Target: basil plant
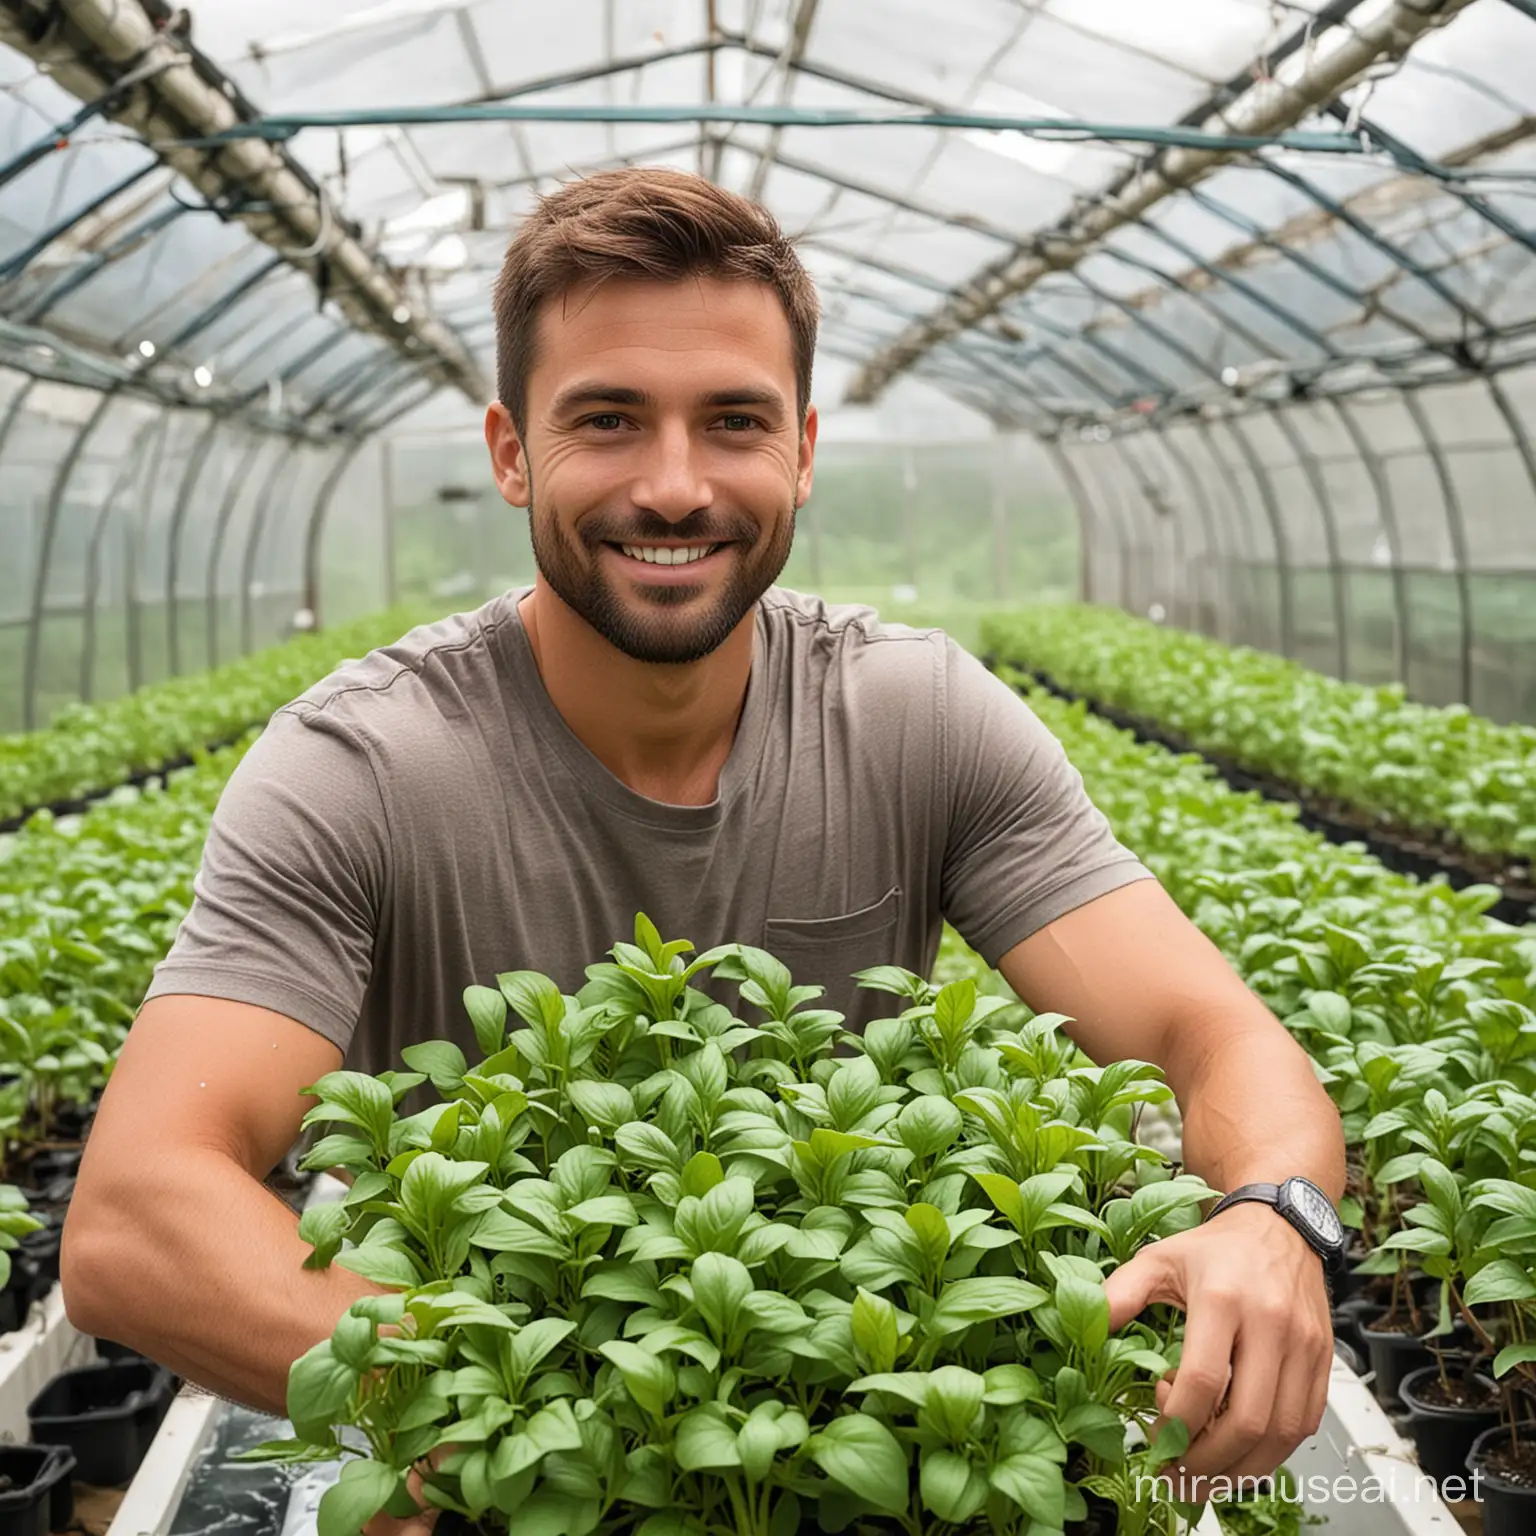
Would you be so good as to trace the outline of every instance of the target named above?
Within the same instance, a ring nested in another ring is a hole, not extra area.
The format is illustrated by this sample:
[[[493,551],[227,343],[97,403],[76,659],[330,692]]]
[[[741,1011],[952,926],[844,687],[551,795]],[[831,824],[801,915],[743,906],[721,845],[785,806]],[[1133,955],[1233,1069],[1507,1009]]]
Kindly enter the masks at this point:
[[[464,996],[483,1060],[439,1039],[406,1049],[403,1072],[328,1074],[305,1121],[324,1130],[306,1165],[351,1175],[348,1196],[301,1219],[313,1268],[339,1264],[380,1286],[292,1367],[287,1398],[294,1436],[255,1453],[270,1460],[348,1460],[320,1506],[320,1536],[350,1536],[380,1510],[409,1514],[417,1496],[488,1531],[522,1535],[789,1536],[802,1530],[914,1533],[935,1529],[1051,1536],[1085,1520],[1096,1500],[1117,1507],[1121,1536],[1177,1530],[1180,1510],[1144,1495],[1158,1467],[1186,1449],[1184,1426],[1157,1422],[1154,1385],[1178,1360],[1179,1329],[1172,1311],[1111,1334],[1102,1277],[1149,1241],[1193,1226],[1212,1191],[1133,1139],[1137,1113],[1171,1093],[1148,1063],[1091,1064],[1062,1032],[1061,1016],[1037,1016],[963,977],[938,987],[893,966],[861,973],[860,984],[891,996],[891,1014],[855,1036],[769,953],[735,944],[697,956],[642,917],[573,997],[535,972],[510,972]],[[703,991],[706,973],[733,985],[742,1017]],[[403,1114],[413,1090],[436,1101]]]

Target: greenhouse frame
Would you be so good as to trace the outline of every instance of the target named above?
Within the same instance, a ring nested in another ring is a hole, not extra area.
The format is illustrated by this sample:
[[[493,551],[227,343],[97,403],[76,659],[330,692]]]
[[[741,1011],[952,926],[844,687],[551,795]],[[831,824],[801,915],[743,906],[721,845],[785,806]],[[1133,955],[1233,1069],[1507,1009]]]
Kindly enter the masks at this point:
[[[1460,698],[1504,720],[1536,716],[1527,666],[1536,479],[1528,4],[1274,4],[1188,0],[1152,21],[1114,0],[967,6],[940,64],[911,49],[919,7],[875,21],[852,6],[582,4],[583,18],[528,22],[501,7],[400,5],[265,9],[262,37],[223,6],[198,7],[188,29],[168,6],[16,4],[3,7],[5,302],[0,451],[11,558],[0,606],[15,725],[37,725],[68,697],[98,698],[247,650],[328,603],[322,558],[330,509],[377,498],[379,444],[425,400],[482,399],[491,329],[484,297],[504,236],[530,198],[569,172],[639,162],[699,167],[767,200],[799,240],[826,299],[819,396],[870,402],[896,379],[919,381],[967,407],[962,433],[1026,434],[1046,450],[998,473],[1027,495],[1070,498],[1080,524],[1082,595],[1271,649],[1358,681],[1400,680],[1432,703]],[[1012,134],[990,121],[1090,121],[1110,113],[1224,136],[1292,131],[1331,143],[1331,153],[1110,142],[1080,130]],[[261,122],[269,126],[215,151],[195,139]],[[884,435],[866,406],[847,435]],[[325,81],[324,113],[291,116]],[[488,143],[511,151],[506,168],[481,166]]]
[[[1302,1536],[1532,1536],[1536,1509],[1536,0],[0,0],[0,1536]]]

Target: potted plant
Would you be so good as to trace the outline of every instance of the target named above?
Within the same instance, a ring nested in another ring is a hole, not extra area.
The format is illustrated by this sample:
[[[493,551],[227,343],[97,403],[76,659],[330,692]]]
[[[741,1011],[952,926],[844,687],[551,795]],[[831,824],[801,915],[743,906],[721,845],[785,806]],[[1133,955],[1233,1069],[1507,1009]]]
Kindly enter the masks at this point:
[[[962,979],[939,988],[890,966],[859,978],[896,999],[893,1014],[855,1037],[769,954],[735,945],[693,958],[643,918],[574,997],[529,971],[465,993],[483,1061],[438,1040],[407,1049],[403,1073],[332,1073],[315,1085],[307,1123],[332,1127],[307,1161],[354,1175],[346,1199],[303,1215],[313,1265],[341,1264],[387,1289],[354,1305],[329,1338],[293,1365],[287,1401],[296,1436],[255,1453],[279,1461],[352,1457],[320,1506],[321,1536],[349,1536],[378,1510],[407,1511],[413,1472],[427,1502],[490,1531],[570,1536],[627,1531],[775,1536],[803,1528],[1022,1533],[1079,1526],[1095,1507],[1113,1509],[1120,1536],[1173,1532],[1179,1509],[1155,1487],[1157,1471],[1186,1446],[1182,1425],[1157,1423],[1154,1384],[1178,1359],[1179,1319],[1167,1312],[1111,1335],[1102,1277],[1148,1241],[1193,1225],[1211,1191],[1129,1137],[1138,1107],[1169,1095],[1154,1067],[1133,1061],[1097,1068],[1062,1034],[1059,1016],[1036,1017]],[[708,970],[738,983],[746,1022],[701,991]],[[401,1117],[403,1096],[430,1083],[440,1102]]]

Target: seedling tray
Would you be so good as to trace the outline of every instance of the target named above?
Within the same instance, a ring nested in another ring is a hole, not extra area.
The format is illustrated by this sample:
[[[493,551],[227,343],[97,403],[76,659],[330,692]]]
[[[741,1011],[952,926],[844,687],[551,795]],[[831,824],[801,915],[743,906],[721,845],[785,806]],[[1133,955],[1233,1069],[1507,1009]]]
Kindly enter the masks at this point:
[[[127,1483],[143,1460],[170,1405],[173,1385],[169,1371],[152,1363],[125,1361],[87,1365],[58,1374],[28,1407],[33,1437],[41,1442],[68,1446],[76,1454],[79,1480],[104,1488]]]
[[[9,1486],[0,1491],[0,1536],[48,1536],[48,1532],[67,1530],[73,1519],[74,1505],[71,1475],[75,1466],[74,1456],[67,1448],[57,1446],[0,1444],[0,1474]]]

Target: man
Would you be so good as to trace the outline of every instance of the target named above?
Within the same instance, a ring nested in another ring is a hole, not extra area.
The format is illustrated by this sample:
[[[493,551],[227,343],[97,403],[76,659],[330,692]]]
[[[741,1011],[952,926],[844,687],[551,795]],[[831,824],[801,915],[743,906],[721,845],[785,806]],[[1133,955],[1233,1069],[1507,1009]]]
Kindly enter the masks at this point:
[[[762,943],[862,1024],[848,973],[884,961],[926,970],[947,916],[1035,1008],[1064,1012],[1094,1059],[1147,1058],[1164,1067],[1183,1107],[1188,1164],[1219,1188],[1305,1176],[1336,1199],[1344,1182],[1341,1128],[1303,1053],[1108,829],[1055,742],[1016,697],[949,641],[772,588],[811,486],[817,419],[809,397],[818,303],[799,261],[765,211],[706,182],[670,171],[592,176],[546,199],[513,241],[496,294],[500,398],[485,420],[493,474],[507,502],[528,509],[539,575],[534,588],[432,626],[341,670],[277,716],[232,780],[212,825],[193,909],[135,1024],[97,1118],[66,1232],[62,1283],[76,1324],[127,1341],[213,1390],[281,1411],[288,1367],[370,1285],[342,1269],[305,1270],[294,1218],[260,1183],[298,1133],[302,1087],[343,1063],[377,1072],[415,1039],[470,1036],[458,999],[464,986],[522,966],[547,971],[568,991],[644,908],[668,937]],[[1331,1350],[1324,1267],[1298,1231],[1265,1203],[1245,1203],[1150,1249],[1108,1281],[1116,1327],[1156,1300],[1188,1308],[1187,1350],[1162,1403],[1195,1431],[1191,1474],[1267,1474],[1320,1422]]]

